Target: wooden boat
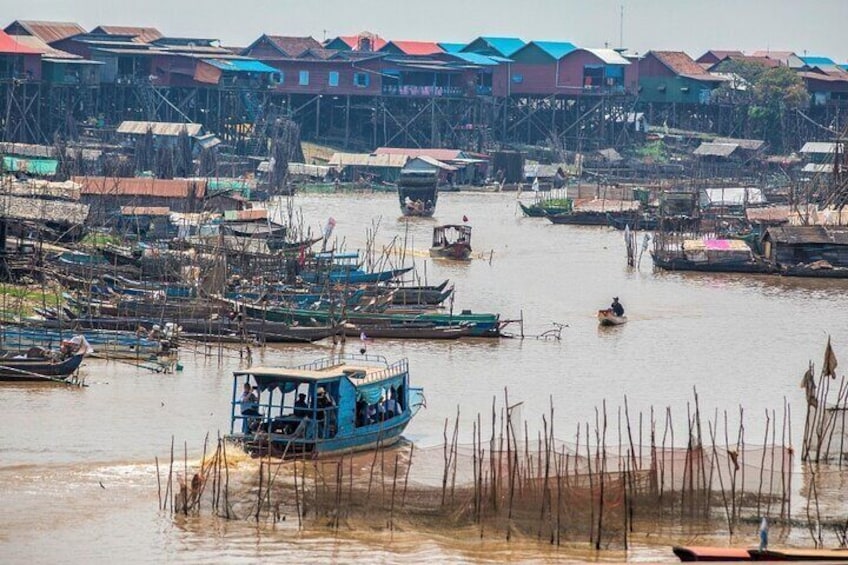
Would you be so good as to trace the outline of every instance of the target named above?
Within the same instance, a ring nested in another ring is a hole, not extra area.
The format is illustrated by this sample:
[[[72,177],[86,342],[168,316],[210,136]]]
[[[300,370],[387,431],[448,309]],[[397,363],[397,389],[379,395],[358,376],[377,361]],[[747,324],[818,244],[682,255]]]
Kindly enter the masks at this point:
[[[84,353],[78,353],[61,360],[55,360],[45,356],[24,357],[19,355],[0,357],[0,381],[11,382],[31,382],[64,380],[78,369],[84,357]]]
[[[612,310],[613,309],[603,309],[598,311],[597,316],[600,326],[614,326],[621,325],[627,322],[628,318],[625,316],[616,316]]]
[[[431,340],[456,339],[466,336],[470,336],[473,329],[471,325],[449,326],[438,326],[432,323],[418,323],[385,324],[356,324],[348,323],[344,325],[344,332],[347,337],[358,337],[363,334],[368,338],[409,339],[422,339]]]
[[[256,367],[234,372],[231,406],[231,425],[229,439],[241,443],[248,452],[256,454],[270,453],[282,457],[306,454],[314,456],[345,453],[389,446],[397,442],[409,422],[423,403],[423,391],[410,387],[407,359],[391,364],[383,357],[366,355],[348,356],[342,355],[320,359],[308,364],[292,367]],[[259,400],[248,405],[242,404],[241,396],[244,383],[256,388]]]
[[[406,216],[431,217],[434,213],[438,198],[438,177],[435,172],[425,171],[415,171],[402,169],[399,178],[397,188],[398,197],[402,214]]]
[[[801,549],[785,548],[781,549],[735,548],[700,546],[676,546],[671,549],[682,562],[705,561],[811,561],[827,562],[848,561],[848,549]]]
[[[672,549],[673,553],[683,562],[706,561],[751,561],[752,559],[747,549],[741,548],[733,548],[690,546],[674,546]]]
[[[543,217],[551,215],[564,214],[572,211],[573,200],[567,198],[561,198],[557,199],[552,199],[542,200],[528,206],[520,202],[519,205],[523,213],[529,217]]]
[[[329,282],[335,284],[364,284],[390,281],[403,275],[412,270],[412,266],[407,268],[395,269],[378,272],[367,272],[359,270],[351,270],[338,272],[332,271],[327,273],[317,272],[301,273],[301,278],[306,282],[310,283]]]
[[[555,224],[591,226],[605,226],[609,225],[611,215],[615,218],[621,217],[622,213],[616,212],[582,211],[573,211],[569,212],[545,215],[548,220]]]
[[[422,287],[396,287],[392,302],[393,305],[419,305],[436,306],[441,304],[453,294],[455,288],[451,287],[446,289],[434,289]]]
[[[471,226],[464,224],[450,224],[437,226],[433,228],[433,241],[430,250],[431,257],[455,260],[468,260],[472,252],[471,243]]]

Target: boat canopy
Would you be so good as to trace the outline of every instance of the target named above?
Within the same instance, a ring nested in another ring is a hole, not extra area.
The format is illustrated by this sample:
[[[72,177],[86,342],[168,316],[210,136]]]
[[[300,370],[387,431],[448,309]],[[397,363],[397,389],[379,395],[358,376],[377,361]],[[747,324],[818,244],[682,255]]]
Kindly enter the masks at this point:
[[[360,394],[368,396],[368,389],[380,390],[387,382],[408,372],[408,362],[405,358],[390,365],[383,356],[364,356],[351,357],[337,356],[324,358],[308,364],[290,368],[256,367],[234,372],[235,377],[246,376],[253,376],[260,391],[279,389],[285,394],[294,390],[302,383],[322,383],[336,381],[347,378]]]

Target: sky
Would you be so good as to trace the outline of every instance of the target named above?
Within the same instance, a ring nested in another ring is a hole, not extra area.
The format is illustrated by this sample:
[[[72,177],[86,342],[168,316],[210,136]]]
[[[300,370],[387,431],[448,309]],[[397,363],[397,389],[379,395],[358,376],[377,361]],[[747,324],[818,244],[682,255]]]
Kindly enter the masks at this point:
[[[279,35],[310,35],[319,40],[368,30],[389,39],[467,42],[481,35],[511,36],[529,40],[569,41],[581,47],[622,47],[641,53],[651,50],[684,50],[695,58],[710,49],[771,50],[791,50],[800,55],[828,55],[839,63],[848,63],[848,0],[817,0],[813,3],[792,0],[397,0],[131,0],[0,0],[0,11],[5,17],[4,26],[16,19],[76,21],[88,30],[100,24],[155,26],[166,35],[220,39],[224,45],[246,46],[264,33]]]

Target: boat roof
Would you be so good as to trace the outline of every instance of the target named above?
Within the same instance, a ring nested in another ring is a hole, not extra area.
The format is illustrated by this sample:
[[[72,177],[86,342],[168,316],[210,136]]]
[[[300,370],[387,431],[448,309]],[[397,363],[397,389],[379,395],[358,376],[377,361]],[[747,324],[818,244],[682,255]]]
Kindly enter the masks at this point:
[[[408,371],[408,359],[403,359],[390,365],[382,356],[364,356],[343,356],[323,358],[308,364],[294,367],[268,367],[262,366],[245,369],[233,372],[235,377],[251,375],[255,378],[260,388],[273,388],[277,382],[297,381],[302,382],[319,382],[337,380],[344,378],[348,378],[354,386],[362,386],[398,376]]]

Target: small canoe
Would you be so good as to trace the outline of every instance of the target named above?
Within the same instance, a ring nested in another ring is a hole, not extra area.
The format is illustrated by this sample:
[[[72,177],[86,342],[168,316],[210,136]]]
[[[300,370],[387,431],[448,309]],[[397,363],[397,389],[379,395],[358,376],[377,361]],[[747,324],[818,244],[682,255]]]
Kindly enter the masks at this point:
[[[677,557],[683,562],[706,561],[751,561],[752,558],[747,548],[733,548],[698,546],[675,546],[671,549]]]
[[[602,309],[604,310],[599,310],[597,315],[600,326],[614,326],[621,325],[627,322],[628,318],[625,316],[616,316],[611,309]]]
[[[833,562],[848,561],[848,550],[842,549],[796,549],[790,548],[761,550],[756,548],[735,548],[700,546],[676,546],[671,549],[682,562],[707,561],[805,561]]]

